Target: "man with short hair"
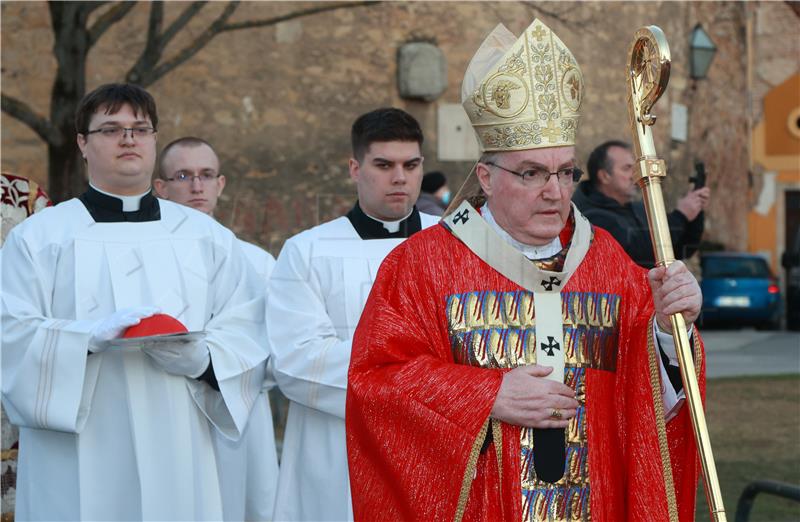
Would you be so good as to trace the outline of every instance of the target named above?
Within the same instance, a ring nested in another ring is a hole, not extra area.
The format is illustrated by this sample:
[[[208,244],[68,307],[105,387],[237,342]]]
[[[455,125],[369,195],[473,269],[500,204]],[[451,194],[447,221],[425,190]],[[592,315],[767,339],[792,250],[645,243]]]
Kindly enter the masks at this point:
[[[566,45],[542,22],[536,19],[519,38],[499,24],[473,57],[462,85],[462,103],[485,152],[440,225],[424,230],[393,250],[382,263],[353,340],[346,409],[347,441],[355,520],[479,520],[534,521],[573,520],[601,522],[693,520],[697,481],[697,457],[687,410],[682,404],[669,315],[681,312],[689,326],[698,315],[702,299],[698,284],[681,262],[647,272],[633,263],[606,231],[592,226],[569,201],[580,174],[575,157],[575,139],[584,86],[580,68]],[[702,345],[694,332],[694,353],[703,388]]]
[[[351,340],[370,287],[381,262],[390,250],[418,231],[435,223],[438,218],[418,212],[414,205],[420,192],[423,158],[421,151],[423,134],[416,120],[401,109],[383,108],[361,115],[351,127],[352,156],[349,162],[349,173],[356,186],[359,200],[348,214],[298,234],[285,242],[270,281],[268,307],[269,336],[274,354],[274,375],[282,391],[290,399],[274,520],[352,521],[344,425],[345,397]]]
[[[261,391],[255,402],[246,429],[239,440],[232,440],[216,431],[214,441],[222,491],[224,519],[228,521],[246,520],[251,521],[271,520],[274,507],[278,472],[278,466],[272,416],[268,392],[275,382],[270,378],[265,378]],[[174,140],[164,147],[160,156],[158,175],[153,182],[156,193],[162,198],[196,209],[212,217],[225,184],[225,176],[221,174],[219,158],[211,145],[205,140],[195,137],[184,137]],[[239,244],[261,280],[264,292],[275,261],[269,253],[254,244],[239,240]],[[270,351],[265,337],[263,349],[268,358]]]
[[[647,268],[652,268],[655,263],[652,243],[650,238],[646,212],[642,201],[634,199],[638,190],[634,179],[635,159],[630,145],[624,141],[612,140],[599,145],[590,155],[587,165],[589,178],[578,185],[572,198],[577,207],[591,223],[607,230],[613,236],[636,263]],[[691,190],[677,202],[677,208],[667,215],[676,259],[687,259],[697,251],[704,229],[704,210],[708,204],[711,190],[706,187]]]
[[[201,138],[186,136],[172,141],[163,148],[160,157],[157,176],[152,183],[158,196],[195,209],[212,216],[226,183],[226,177],[221,174],[219,158],[209,143]]]
[[[158,174],[153,181],[153,186],[159,197],[190,207],[213,217],[220,197],[225,187],[226,179],[220,171],[220,161],[212,146],[207,141],[196,137],[188,136],[174,140],[165,146],[160,155]],[[276,261],[271,254],[251,243],[239,240],[240,245],[258,273],[266,282]]]
[[[90,186],[87,193],[32,216],[12,231],[3,246],[2,339],[3,398],[10,420],[21,427],[16,517],[23,520],[221,520],[223,515],[219,482],[212,445],[212,429],[234,439],[241,435],[264,376],[264,292],[232,233],[207,216],[168,201],[157,201],[149,187],[156,157],[157,111],[155,101],[143,88],[128,84],[106,84],[85,95],[76,114],[77,143],[86,162]],[[155,335],[123,340],[126,330],[146,320],[152,328],[157,320],[186,328],[190,333],[174,336]]]

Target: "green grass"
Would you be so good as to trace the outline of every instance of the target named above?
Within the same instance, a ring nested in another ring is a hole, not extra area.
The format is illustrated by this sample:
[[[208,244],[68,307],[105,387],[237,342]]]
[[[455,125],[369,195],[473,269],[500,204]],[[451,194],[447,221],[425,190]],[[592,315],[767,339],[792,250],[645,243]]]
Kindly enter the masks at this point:
[[[751,377],[709,380],[707,388],[707,403],[706,414],[712,446],[728,521],[734,522],[738,499],[745,486],[752,481],[766,479],[784,482],[800,486],[800,375],[776,377]],[[756,496],[749,518],[749,522],[800,521],[800,503],[761,493]],[[696,522],[709,521],[709,515],[701,480],[697,504]]]

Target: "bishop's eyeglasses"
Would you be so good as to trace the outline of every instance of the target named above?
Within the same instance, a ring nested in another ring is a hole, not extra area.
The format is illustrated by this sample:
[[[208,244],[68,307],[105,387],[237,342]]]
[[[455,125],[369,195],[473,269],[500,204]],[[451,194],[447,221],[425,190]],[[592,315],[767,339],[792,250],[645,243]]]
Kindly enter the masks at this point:
[[[568,187],[579,181],[583,173],[581,169],[574,167],[563,168],[553,172],[541,167],[533,167],[520,172],[512,170],[492,162],[485,163],[498,168],[521,178],[525,184],[535,188],[543,187],[549,180],[551,176],[555,175],[560,185],[564,187]]]

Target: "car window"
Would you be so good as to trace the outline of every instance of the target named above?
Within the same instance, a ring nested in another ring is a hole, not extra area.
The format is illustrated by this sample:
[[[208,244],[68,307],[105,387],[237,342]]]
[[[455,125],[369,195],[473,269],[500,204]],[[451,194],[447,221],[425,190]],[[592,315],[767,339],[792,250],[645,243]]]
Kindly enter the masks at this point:
[[[752,258],[720,257],[705,257],[702,262],[703,278],[767,278],[771,276],[766,261],[762,259]]]

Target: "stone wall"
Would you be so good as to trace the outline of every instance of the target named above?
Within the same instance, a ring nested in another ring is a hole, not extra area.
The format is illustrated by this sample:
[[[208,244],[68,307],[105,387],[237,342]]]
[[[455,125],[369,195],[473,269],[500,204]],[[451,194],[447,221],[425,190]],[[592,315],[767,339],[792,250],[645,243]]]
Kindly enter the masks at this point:
[[[219,35],[200,53],[150,87],[159,104],[161,145],[181,135],[198,135],[211,141],[220,153],[228,183],[217,217],[243,238],[260,244],[276,254],[287,236],[346,211],[354,200],[354,188],[347,175],[350,124],[357,115],[380,106],[396,105],[417,116],[426,134],[425,170],[443,169],[457,188],[472,165],[468,162],[442,162],[437,159],[437,106],[441,103],[460,103],[460,81],[466,65],[486,34],[500,21],[517,34],[537,16],[544,20],[572,50],[583,69],[587,90],[577,153],[582,164],[595,144],[610,138],[630,139],[625,96],[625,64],[632,35],[641,25],[658,24],[665,32],[672,48],[672,77],[668,91],[656,107],[659,119],[655,129],[658,150],[672,168],[665,190],[669,205],[687,189],[690,165],[695,157],[705,160],[715,196],[709,213],[708,237],[732,248],[744,248],[746,236],[743,206],[748,204],[746,32],[747,6],[742,3],[512,3],[392,2],[319,14],[269,27],[230,32]],[[43,114],[49,112],[49,96],[55,65],[46,3],[2,3],[2,92],[25,100]],[[397,47],[414,40],[435,41],[447,58],[448,88],[439,99],[431,103],[400,100],[396,85]],[[122,22],[106,33],[89,55],[88,89],[109,81],[120,81],[143,47],[149,7],[142,3]],[[45,183],[45,147],[29,129],[3,113],[2,118],[2,169],[23,174]],[[690,30],[700,21],[719,48],[707,80],[688,80],[688,43]],[[773,22],[762,22],[760,33],[782,42],[797,34],[797,19],[783,3],[758,5],[759,20],[775,20],[783,36],[767,31]],[[308,3],[242,2],[233,19],[237,21],[265,18],[301,8]],[[674,101],[688,106],[690,118],[689,140],[685,143],[670,140],[670,106]],[[212,2],[167,50],[168,55],[196,36],[224,7]],[[186,4],[166,3],[168,23]],[[757,90],[764,93],[773,76],[765,71]],[[786,66],[776,62],[768,66],[769,71]],[[771,51],[759,42],[762,56]],[[796,43],[780,43],[790,51]]]
[[[753,29],[753,48],[752,89],[751,94],[754,123],[763,120],[763,98],[772,89],[800,70],[800,18],[786,2],[762,2],[750,7],[749,12]]]

